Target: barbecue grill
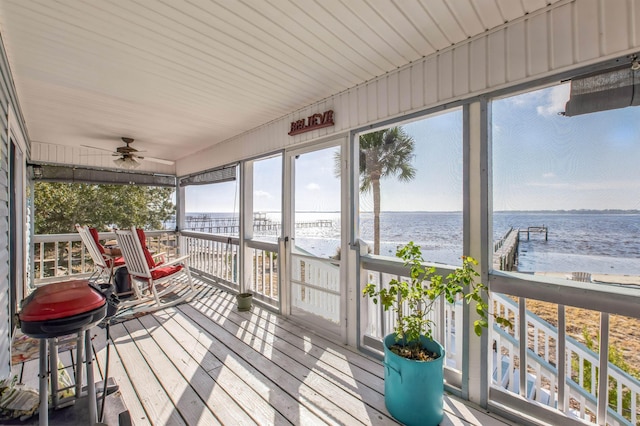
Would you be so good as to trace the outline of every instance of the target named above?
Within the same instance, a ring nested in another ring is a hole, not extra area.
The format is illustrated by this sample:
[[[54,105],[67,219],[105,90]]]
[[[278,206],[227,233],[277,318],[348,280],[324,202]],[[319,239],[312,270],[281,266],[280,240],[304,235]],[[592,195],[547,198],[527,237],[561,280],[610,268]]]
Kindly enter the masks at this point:
[[[23,333],[28,336],[40,339],[40,357],[39,388],[40,396],[39,425],[48,425],[48,378],[47,355],[49,355],[52,371],[57,365],[57,350],[54,346],[48,351],[48,339],[78,333],[76,375],[76,398],[80,395],[82,378],[82,349],[84,345],[90,415],[97,423],[97,409],[92,361],[90,329],[105,318],[107,311],[107,299],[103,293],[89,285],[88,280],[76,280],[50,284],[36,289],[22,303],[22,309],[18,315]],[[54,405],[57,405],[57,377],[55,373],[52,377],[52,394]],[[84,331],[84,343],[82,337]]]

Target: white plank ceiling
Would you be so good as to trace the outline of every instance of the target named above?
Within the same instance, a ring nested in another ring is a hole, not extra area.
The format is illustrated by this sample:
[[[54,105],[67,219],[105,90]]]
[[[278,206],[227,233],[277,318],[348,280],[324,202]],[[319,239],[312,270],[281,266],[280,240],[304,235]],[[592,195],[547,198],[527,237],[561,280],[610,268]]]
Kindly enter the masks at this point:
[[[122,136],[136,138],[135,146],[153,157],[177,160],[321,100],[556,2],[548,0],[193,0],[0,0],[0,26],[30,140],[49,144],[116,149]]]

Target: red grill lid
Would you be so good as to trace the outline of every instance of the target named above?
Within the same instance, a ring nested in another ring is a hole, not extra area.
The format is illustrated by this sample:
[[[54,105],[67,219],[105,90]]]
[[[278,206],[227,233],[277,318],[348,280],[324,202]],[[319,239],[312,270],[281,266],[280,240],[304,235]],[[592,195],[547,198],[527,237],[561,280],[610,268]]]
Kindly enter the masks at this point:
[[[106,299],[104,295],[88,285],[88,280],[77,280],[50,284],[36,289],[29,297],[25,299],[19,317],[21,321],[44,321],[70,317],[92,311],[101,307],[106,303]]]

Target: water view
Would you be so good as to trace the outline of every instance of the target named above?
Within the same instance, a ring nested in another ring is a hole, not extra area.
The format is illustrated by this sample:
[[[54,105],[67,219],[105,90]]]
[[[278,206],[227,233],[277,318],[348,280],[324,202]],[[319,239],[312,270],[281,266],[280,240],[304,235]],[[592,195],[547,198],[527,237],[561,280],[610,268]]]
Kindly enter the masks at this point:
[[[640,213],[580,212],[498,212],[493,215],[493,241],[499,240],[511,227],[523,229],[532,226],[546,226],[549,235],[531,233],[529,241],[524,233],[520,238],[518,270],[522,272],[563,272],[586,271],[591,273],[625,275],[640,275]],[[462,213],[420,212],[382,212],[381,217],[381,255],[394,256],[397,247],[411,240],[422,246],[425,259],[448,264],[458,264],[462,251]],[[301,212],[296,214],[296,222],[312,223],[319,221],[330,221],[330,226],[307,226],[297,228],[295,238],[298,246],[316,255],[323,257],[335,256],[338,245],[340,217],[338,213]],[[261,217],[279,226],[255,231],[256,238],[275,242],[280,232],[278,213],[267,213]],[[373,238],[373,213],[361,213],[360,218],[361,238],[372,246]],[[201,224],[204,217],[221,219],[234,217],[228,213],[187,213],[188,217]],[[218,233],[233,233],[230,227]],[[167,228],[171,229],[174,225],[167,222]]]

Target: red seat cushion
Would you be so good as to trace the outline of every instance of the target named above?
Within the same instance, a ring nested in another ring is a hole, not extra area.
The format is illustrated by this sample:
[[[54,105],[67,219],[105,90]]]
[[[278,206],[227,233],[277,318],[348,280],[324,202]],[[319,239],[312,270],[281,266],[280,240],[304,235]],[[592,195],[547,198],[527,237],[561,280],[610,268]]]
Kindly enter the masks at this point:
[[[171,275],[183,269],[183,265],[173,265],[171,266],[167,266],[161,267],[151,272],[152,278],[155,280]]]
[[[123,257],[119,257],[114,259],[114,265],[112,266],[117,267],[123,266],[125,265],[125,261]],[[106,265],[109,267],[111,267],[111,259],[105,259]]]
[[[98,232],[96,228],[90,227],[88,229],[96,244],[101,254],[105,254],[105,250],[104,248],[100,242]]]
[[[152,269],[157,266],[154,260],[153,257],[147,247],[146,242],[146,237],[144,231],[141,229],[137,228],[136,231],[142,247],[149,269]]]

